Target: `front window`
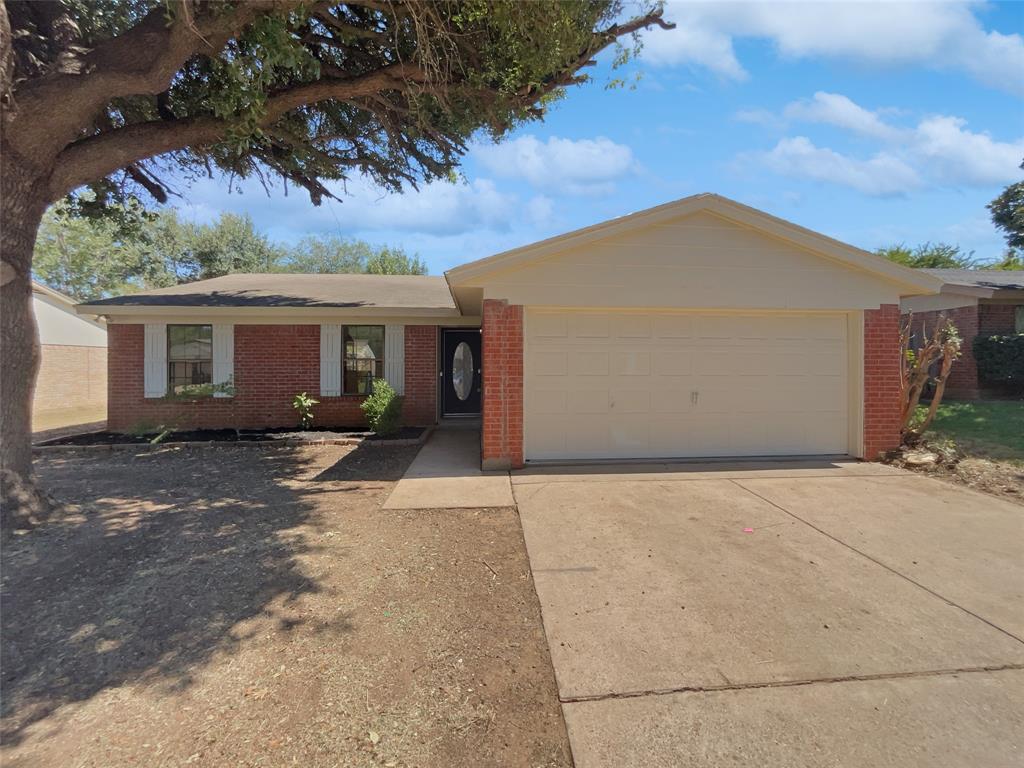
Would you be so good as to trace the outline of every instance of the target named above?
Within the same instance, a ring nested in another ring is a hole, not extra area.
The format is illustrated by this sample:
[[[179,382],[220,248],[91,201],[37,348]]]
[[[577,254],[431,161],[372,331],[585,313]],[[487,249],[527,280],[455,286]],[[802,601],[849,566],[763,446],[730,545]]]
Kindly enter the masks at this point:
[[[372,390],[374,378],[384,378],[384,326],[360,325],[344,326],[343,394],[369,394]]]
[[[192,386],[210,384],[212,380],[212,325],[169,325],[167,328],[168,346],[169,388],[173,394],[181,394]]]
[[[1024,305],[1020,305],[1015,308],[1015,331],[1019,334],[1024,333]]]

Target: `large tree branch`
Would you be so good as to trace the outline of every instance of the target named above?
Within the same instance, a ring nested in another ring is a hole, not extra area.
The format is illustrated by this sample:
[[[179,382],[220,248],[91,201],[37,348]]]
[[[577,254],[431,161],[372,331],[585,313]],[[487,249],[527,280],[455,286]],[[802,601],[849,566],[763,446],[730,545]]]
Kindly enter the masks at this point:
[[[67,59],[54,72],[19,84],[7,114],[6,137],[24,156],[40,162],[54,156],[92,122],[97,112],[115,97],[160,93],[166,89],[174,75],[189,58],[198,53],[218,54],[233,36],[260,14],[294,7],[298,0],[249,0],[235,4],[226,12],[196,14],[190,2],[175,2],[175,17],[169,24],[162,4],[131,29],[98,45],[80,56]]]
[[[58,155],[56,167],[50,181],[49,200],[55,200],[84,184],[104,177],[135,162],[187,147],[209,145],[222,139],[233,125],[230,121],[212,117],[197,117],[170,121],[160,120],[131,125],[81,140],[71,145]],[[416,88],[425,81],[422,72],[415,65],[395,64],[362,76],[345,79],[327,79],[286,89],[268,98],[260,127],[271,126],[288,112],[299,107],[327,100],[348,100],[369,96],[382,91]]]
[[[190,146],[205,146],[223,139],[233,124],[228,120],[212,117],[196,117],[177,120],[152,121],[128,126],[82,139],[68,146],[58,155],[49,186],[49,200],[55,200],[85,183],[99,179],[139,161]],[[421,67],[411,64],[392,64],[365,75],[354,77],[338,77],[333,69],[327,69],[328,76],[314,82],[292,87],[269,96],[259,126],[265,128],[271,126],[287,113],[300,107],[328,100],[351,101],[374,96],[383,92],[416,90],[440,93],[442,87],[458,87],[457,82],[433,83]],[[577,71],[588,64],[593,56],[620,37],[654,25],[670,28],[674,26],[664,21],[659,10],[625,23],[596,32],[574,60],[539,86],[526,89],[512,98],[520,108],[527,108],[549,92],[578,81]],[[355,0],[372,8],[375,0]]]

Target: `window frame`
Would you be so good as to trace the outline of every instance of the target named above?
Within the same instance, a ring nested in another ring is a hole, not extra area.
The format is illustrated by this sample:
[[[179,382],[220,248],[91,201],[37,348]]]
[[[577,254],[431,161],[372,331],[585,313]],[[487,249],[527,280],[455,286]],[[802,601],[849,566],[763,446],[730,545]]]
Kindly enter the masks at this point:
[[[342,396],[367,397],[371,392],[350,391],[347,386],[347,364],[349,360],[358,361],[373,361],[373,369],[371,373],[371,380],[384,378],[387,338],[386,326],[382,324],[366,323],[341,324],[341,359],[340,363],[341,371],[341,387],[340,392]],[[348,328],[375,328],[380,329],[380,355],[370,358],[350,357],[347,353]],[[380,375],[376,374],[379,369]]]
[[[176,391],[176,386],[189,387],[212,385],[213,381],[213,323],[168,323],[166,327],[165,335],[166,343],[166,365],[167,391],[169,395],[176,396],[188,393]],[[171,335],[173,328],[208,328],[210,341],[209,358],[173,358],[171,352],[172,348]],[[185,384],[175,385],[172,371],[175,363],[205,363],[209,369],[208,381],[196,383],[192,382]]]
[[[1020,334],[1024,334],[1024,304],[1015,305],[1015,315],[1014,319],[1015,329],[1015,333]]]

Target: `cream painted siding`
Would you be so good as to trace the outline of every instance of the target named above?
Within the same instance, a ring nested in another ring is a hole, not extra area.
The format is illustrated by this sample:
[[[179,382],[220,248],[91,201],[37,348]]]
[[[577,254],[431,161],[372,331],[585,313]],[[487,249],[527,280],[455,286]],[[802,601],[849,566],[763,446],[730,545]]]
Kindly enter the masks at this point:
[[[482,286],[485,298],[507,299],[512,304],[573,307],[647,307],[709,309],[857,310],[875,308],[884,303],[899,303],[899,286],[877,275],[832,260],[778,238],[704,211],[658,225],[646,227],[578,247],[560,251],[543,259],[466,281],[465,287]]]
[[[530,308],[526,315],[524,433],[526,460],[847,454],[850,446],[850,358],[847,315],[840,313],[711,313],[632,311],[573,311]]]

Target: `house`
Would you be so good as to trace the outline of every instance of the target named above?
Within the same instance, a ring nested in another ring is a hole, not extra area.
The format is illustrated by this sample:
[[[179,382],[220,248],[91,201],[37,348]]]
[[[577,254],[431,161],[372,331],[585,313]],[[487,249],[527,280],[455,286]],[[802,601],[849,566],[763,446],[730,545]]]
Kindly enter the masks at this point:
[[[963,340],[961,356],[951,370],[947,383],[946,391],[949,396],[964,399],[977,399],[983,390],[972,348],[972,341],[979,336],[1006,335],[1024,332],[1024,271],[971,270],[953,269],[929,269],[922,270],[942,280],[943,284],[938,294],[925,296],[908,296],[901,301],[901,312],[905,315],[913,313],[913,328],[930,332],[938,321],[949,318],[956,326]]]
[[[318,396],[317,424],[346,425],[361,422],[359,405],[375,378],[384,377],[405,397],[405,422],[419,426],[447,419],[480,417],[484,468],[518,467],[530,461],[745,456],[846,455],[871,458],[899,443],[898,336],[901,298],[938,293],[943,282],[717,195],[700,194],[457,267],[441,277],[353,275],[235,275],[82,305],[79,312],[104,316],[109,324],[110,429],[125,430],[139,423],[185,427],[260,427],[295,424],[291,397],[302,390]],[[208,383],[225,387],[208,397],[187,397],[188,385]]]
[[[107,335],[104,321],[77,314],[73,299],[44,285],[32,282],[33,305],[41,346],[41,359],[33,403],[33,426],[36,431],[85,423],[98,422],[104,420],[107,397]]]

